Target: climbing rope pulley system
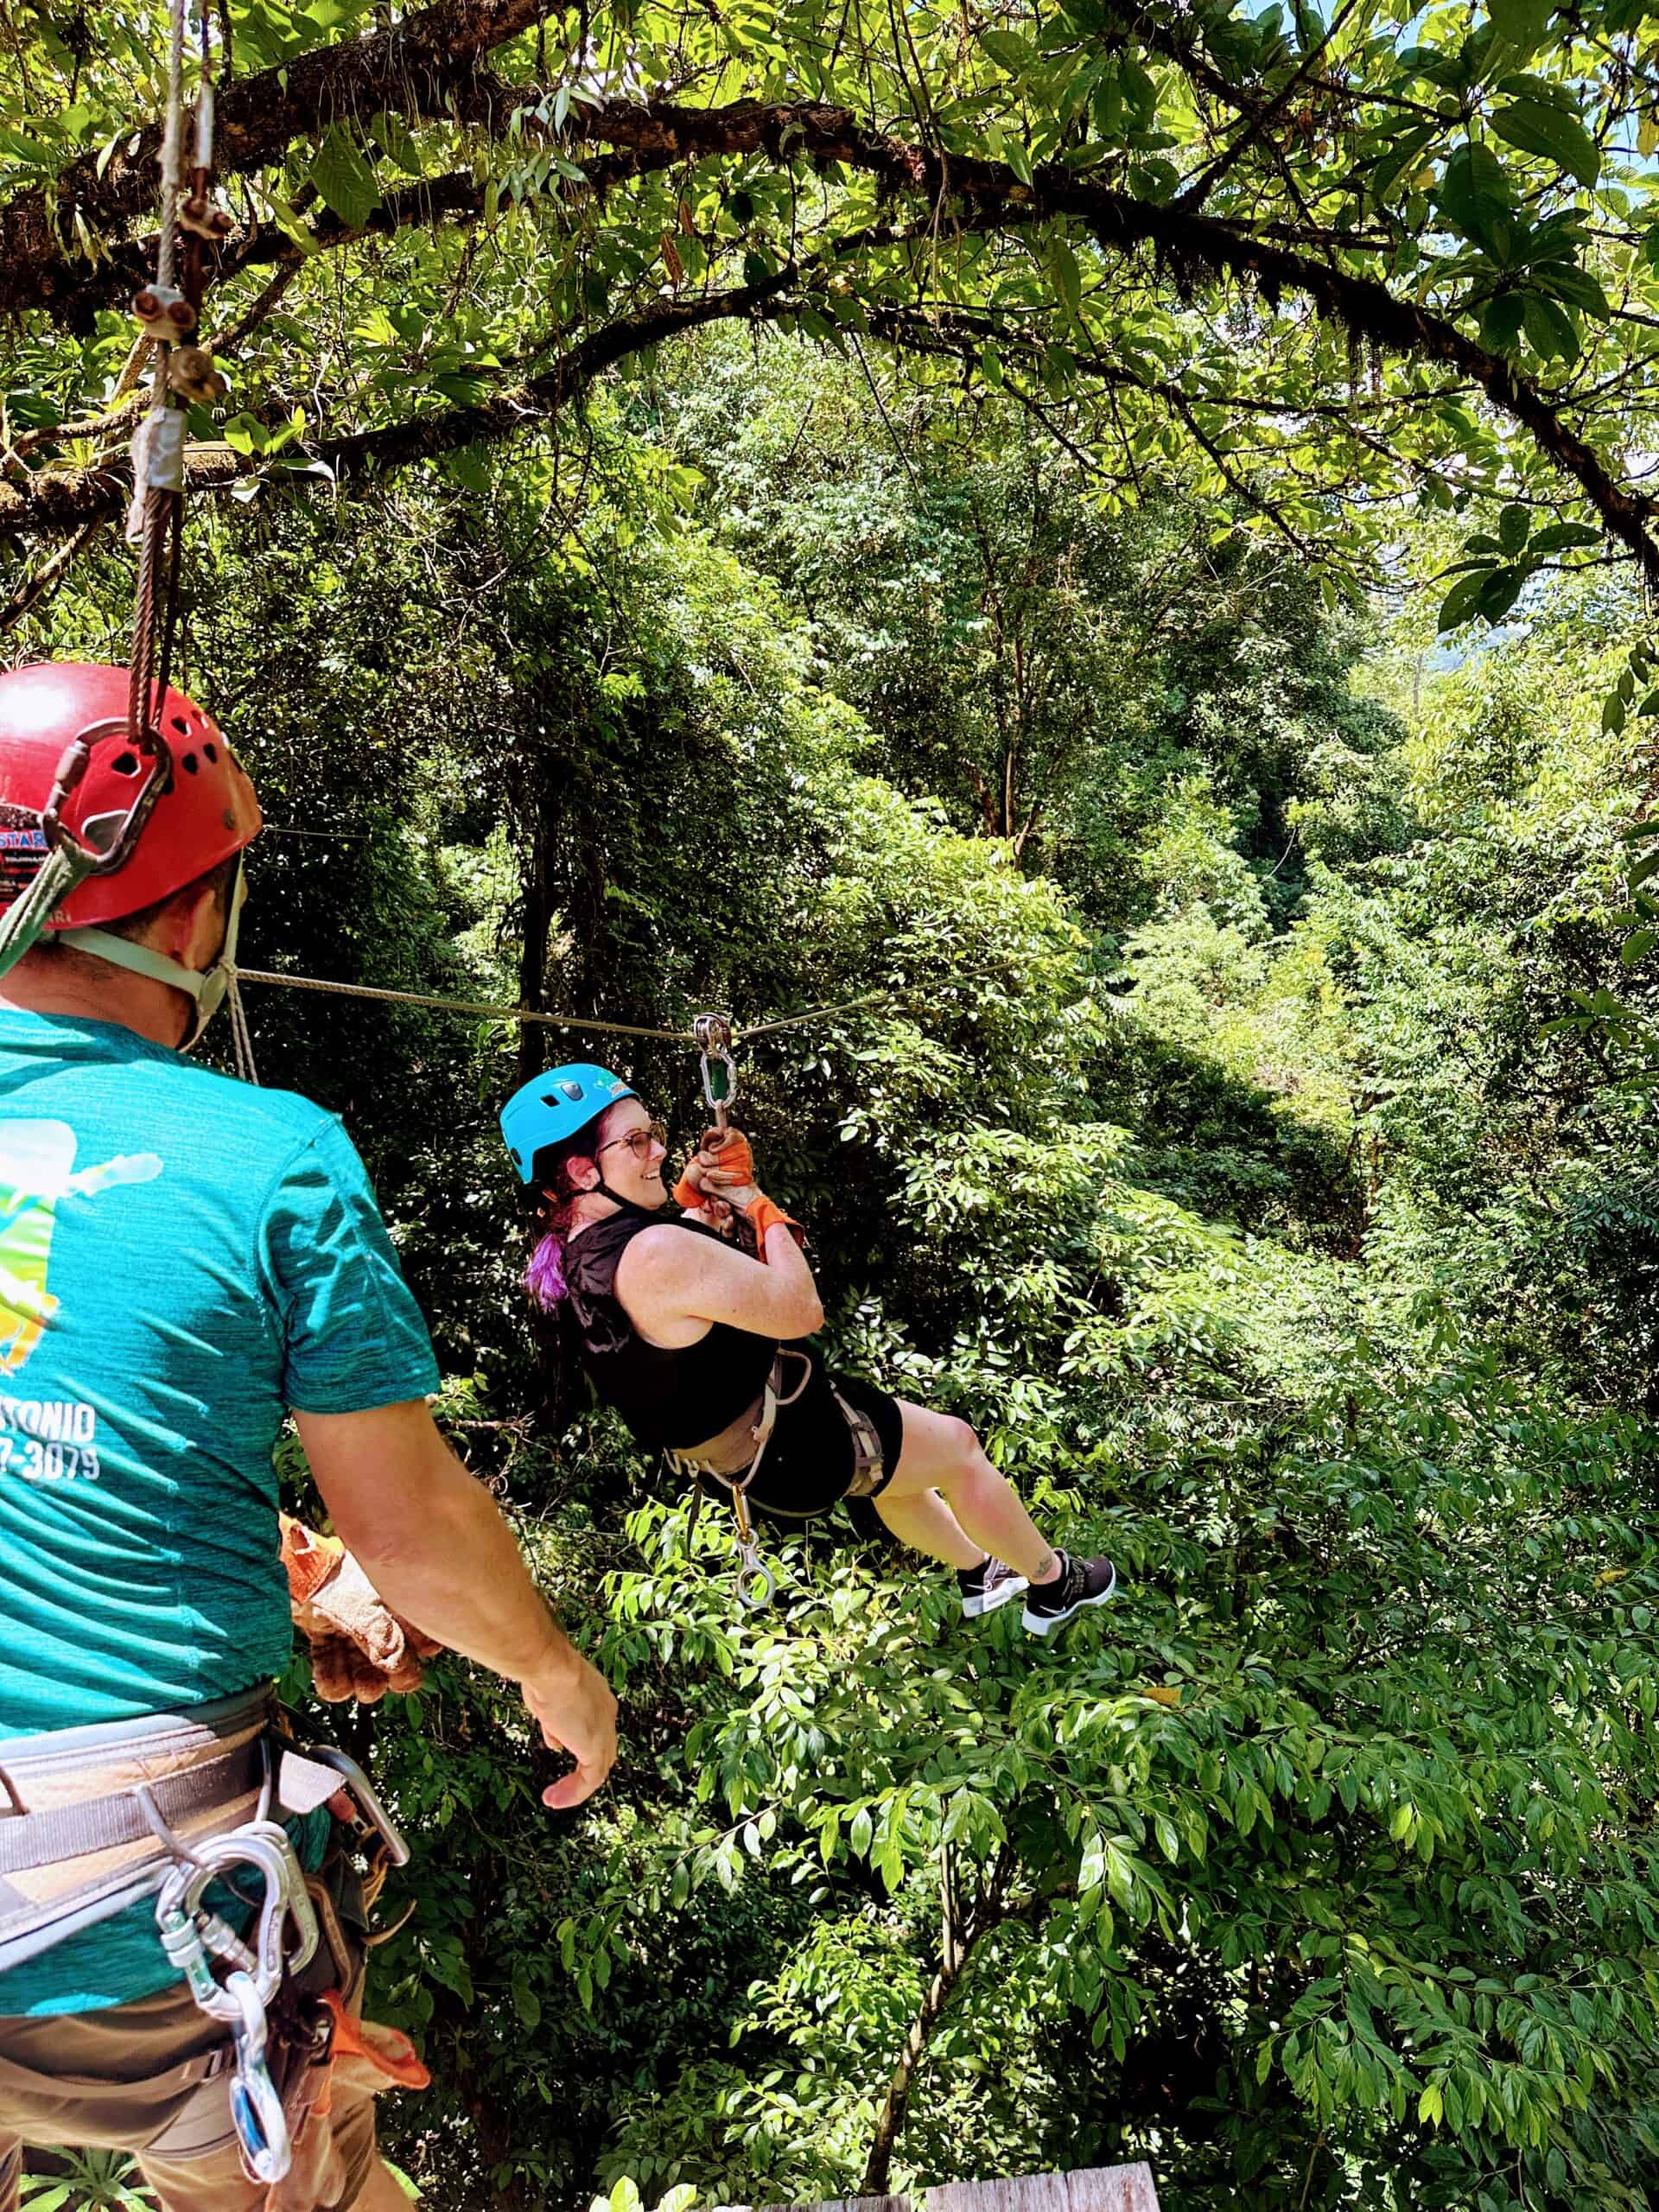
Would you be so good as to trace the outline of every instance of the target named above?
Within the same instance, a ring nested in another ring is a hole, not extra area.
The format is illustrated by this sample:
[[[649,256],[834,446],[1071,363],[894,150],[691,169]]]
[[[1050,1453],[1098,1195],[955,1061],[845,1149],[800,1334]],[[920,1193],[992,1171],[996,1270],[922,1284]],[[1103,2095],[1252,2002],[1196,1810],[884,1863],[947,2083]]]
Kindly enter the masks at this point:
[[[161,708],[169,680],[178,613],[188,404],[219,397],[226,385],[206,348],[188,342],[199,329],[206,283],[205,246],[226,237],[234,223],[213,201],[213,93],[211,19],[205,3],[198,12],[200,67],[192,162],[186,177],[183,75],[188,0],[171,0],[156,274],[130,300],[137,334],[116,395],[137,380],[147,354],[156,357],[150,398],[132,440],[133,487],[124,534],[138,550],[127,716],[89,724],[66,748],[41,823],[45,855],[34,880],[0,918],[0,976],[8,971],[37,939],[54,911],[87,878],[124,866],[174,772],[172,753],[162,726]],[[108,743],[128,747],[148,769],[124,814],[101,815],[76,832],[64,817],[65,804],[82,783],[98,747]]]

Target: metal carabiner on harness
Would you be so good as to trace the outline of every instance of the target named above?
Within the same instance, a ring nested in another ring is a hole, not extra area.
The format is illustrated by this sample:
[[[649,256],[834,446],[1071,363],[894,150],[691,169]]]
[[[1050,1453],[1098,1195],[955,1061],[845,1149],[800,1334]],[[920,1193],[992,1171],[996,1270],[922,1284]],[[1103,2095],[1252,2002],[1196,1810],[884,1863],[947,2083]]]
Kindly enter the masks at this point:
[[[704,1098],[714,1116],[716,1128],[722,1132],[727,1128],[729,1110],[739,1095],[739,1075],[732,1048],[733,1018],[729,1012],[709,1011],[696,1016],[692,1026],[700,1051],[702,1083]]]
[[[737,1529],[738,1561],[737,1592],[741,1603],[752,1611],[764,1610],[772,1603],[777,1589],[776,1578],[760,1554],[742,1488],[734,1484],[731,1492]]]
[[[268,2068],[266,2007],[246,1974],[238,1972],[230,1976],[225,1989],[237,2008],[231,2024],[235,2065],[229,2089],[232,2120],[250,2177],[267,2188],[284,2179],[292,2164],[292,2140],[287,2119]]]
[[[208,1951],[233,1961],[264,2005],[273,2001],[285,1974],[308,1965],[321,1940],[315,1911],[287,1833],[274,1821],[257,1821],[192,1846],[195,1862],[177,1865],[163,1884],[156,1900],[156,1916],[167,1955],[188,1980],[194,2002],[212,2018],[232,2024],[240,2016],[240,2002],[229,1994],[236,1973],[222,1986],[212,1974]],[[213,1882],[244,1864],[252,1866],[263,1879],[264,1892],[251,1944],[236,1936],[219,1916],[204,1910],[201,1899]],[[288,1939],[290,1922],[296,1940],[290,1948]]]

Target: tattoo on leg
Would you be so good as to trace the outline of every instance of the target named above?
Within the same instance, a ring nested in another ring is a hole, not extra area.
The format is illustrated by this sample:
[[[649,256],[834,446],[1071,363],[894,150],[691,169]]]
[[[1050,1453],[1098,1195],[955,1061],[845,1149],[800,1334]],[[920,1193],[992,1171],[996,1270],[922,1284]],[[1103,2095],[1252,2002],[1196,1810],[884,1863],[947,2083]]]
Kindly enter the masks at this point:
[[[1034,1579],[1039,1582],[1048,1580],[1052,1577],[1058,1565],[1056,1555],[1052,1549],[1046,1549],[1036,1567]]]

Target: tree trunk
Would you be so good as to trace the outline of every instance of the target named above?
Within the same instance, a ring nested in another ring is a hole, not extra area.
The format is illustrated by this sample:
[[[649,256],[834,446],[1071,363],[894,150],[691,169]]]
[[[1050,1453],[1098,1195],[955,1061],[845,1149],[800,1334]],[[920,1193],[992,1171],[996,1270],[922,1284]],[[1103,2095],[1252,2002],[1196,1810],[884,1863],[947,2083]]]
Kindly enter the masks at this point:
[[[956,1877],[949,1845],[941,1847],[942,1954],[917,2015],[912,2021],[880,2110],[859,2194],[863,2198],[886,2196],[893,2155],[906,2120],[914,2076],[948,2001],[981,1939],[1005,1918],[1004,1899],[1014,1862],[1005,1846],[965,1927],[957,1918]]]

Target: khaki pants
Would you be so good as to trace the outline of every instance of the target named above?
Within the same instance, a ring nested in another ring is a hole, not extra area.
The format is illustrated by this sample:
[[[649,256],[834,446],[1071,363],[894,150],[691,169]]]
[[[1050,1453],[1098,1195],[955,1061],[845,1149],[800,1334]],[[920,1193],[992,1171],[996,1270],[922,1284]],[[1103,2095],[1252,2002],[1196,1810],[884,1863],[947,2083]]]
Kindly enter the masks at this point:
[[[0,2018],[0,2212],[17,2212],[22,2145],[130,2151],[165,2212],[259,2212],[268,2192],[245,2177],[229,2112],[230,2045],[222,2031],[199,2011],[182,1983],[158,1995],[100,2012],[36,2018]],[[349,2177],[340,2207],[351,2206],[376,2163],[373,2099],[336,2092],[334,2115],[335,2139]]]

